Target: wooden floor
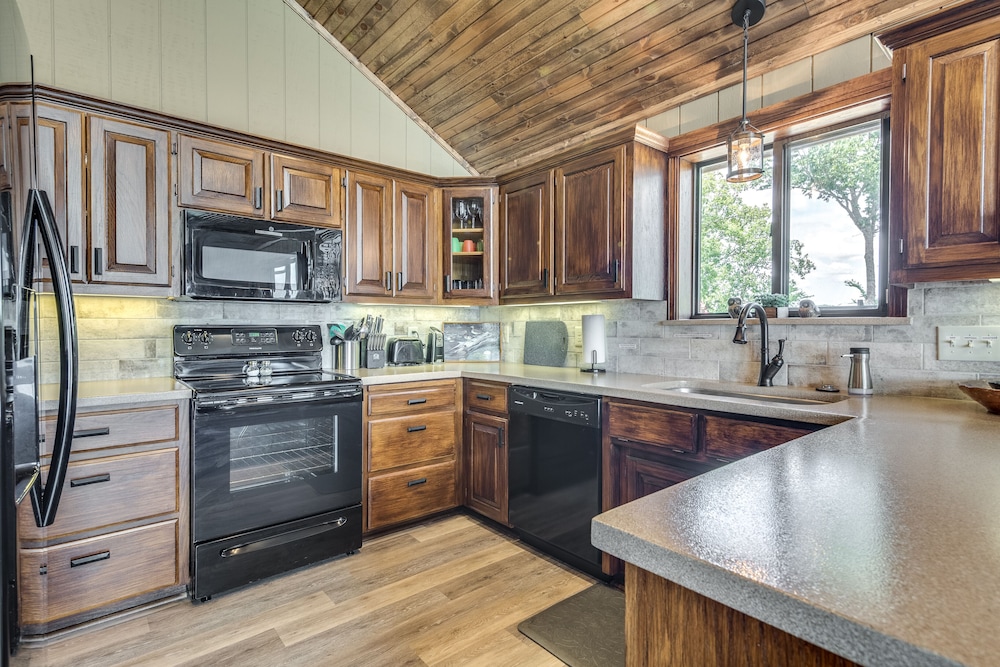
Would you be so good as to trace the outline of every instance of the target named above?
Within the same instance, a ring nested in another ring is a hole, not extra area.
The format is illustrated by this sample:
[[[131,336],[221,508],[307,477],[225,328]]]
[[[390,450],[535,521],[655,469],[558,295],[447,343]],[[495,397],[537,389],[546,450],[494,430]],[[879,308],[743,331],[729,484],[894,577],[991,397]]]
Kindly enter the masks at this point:
[[[360,553],[279,577],[198,605],[181,600],[116,623],[93,628],[40,647],[22,647],[11,667],[147,665],[280,666],[402,666],[407,665],[558,666],[562,663],[516,631],[518,622],[591,585],[592,581],[466,515],[455,515],[366,541]]]

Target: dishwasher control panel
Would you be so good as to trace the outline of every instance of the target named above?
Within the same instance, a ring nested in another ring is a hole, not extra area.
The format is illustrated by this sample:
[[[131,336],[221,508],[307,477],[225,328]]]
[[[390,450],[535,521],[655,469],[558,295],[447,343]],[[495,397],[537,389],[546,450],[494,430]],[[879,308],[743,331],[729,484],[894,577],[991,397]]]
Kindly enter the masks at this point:
[[[511,386],[509,390],[508,403],[510,412],[550,418],[559,421],[574,423],[600,429],[600,399],[596,397],[550,390],[520,386]]]

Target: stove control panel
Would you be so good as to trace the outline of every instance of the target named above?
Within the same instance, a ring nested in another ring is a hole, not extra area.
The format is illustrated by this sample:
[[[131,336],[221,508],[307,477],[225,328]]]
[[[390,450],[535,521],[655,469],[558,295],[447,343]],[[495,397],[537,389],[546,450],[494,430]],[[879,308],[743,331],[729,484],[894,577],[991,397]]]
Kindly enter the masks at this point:
[[[175,356],[191,357],[206,356],[246,355],[305,351],[318,353],[323,349],[319,326],[284,326],[258,327],[240,326],[236,327],[206,326],[199,327],[179,325],[174,327],[174,335],[173,339]]]

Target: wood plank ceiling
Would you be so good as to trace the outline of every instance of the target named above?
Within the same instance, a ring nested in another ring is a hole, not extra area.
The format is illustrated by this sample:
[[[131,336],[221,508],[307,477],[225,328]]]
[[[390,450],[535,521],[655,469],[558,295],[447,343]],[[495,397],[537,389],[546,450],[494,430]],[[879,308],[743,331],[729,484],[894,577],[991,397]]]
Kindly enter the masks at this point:
[[[741,81],[742,31],[730,21],[733,0],[295,0],[479,173],[501,175],[588,138],[617,129]],[[752,77],[956,2],[937,0],[770,0],[763,20],[750,30],[750,73]]]

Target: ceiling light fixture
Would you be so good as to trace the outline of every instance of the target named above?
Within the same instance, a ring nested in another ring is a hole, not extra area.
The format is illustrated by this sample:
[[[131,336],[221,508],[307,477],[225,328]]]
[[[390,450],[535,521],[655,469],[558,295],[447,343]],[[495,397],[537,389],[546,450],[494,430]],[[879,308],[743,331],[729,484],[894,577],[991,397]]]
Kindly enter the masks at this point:
[[[738,127],[730,135],[728,141],[728,169],[727,182],[745,182],[759,178],[763,173],[763,134],[747,120],[747,60],[749,27],[756,24],[762,19],[765,12],[765,0],[738,0],[732,10],[732,23],[743,28],[743,49],[742,118]]]

